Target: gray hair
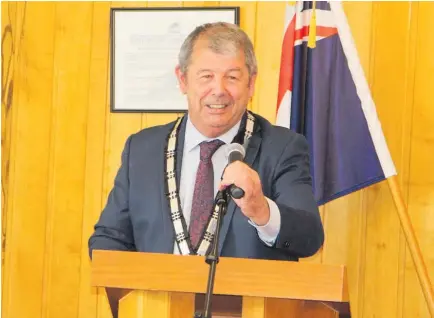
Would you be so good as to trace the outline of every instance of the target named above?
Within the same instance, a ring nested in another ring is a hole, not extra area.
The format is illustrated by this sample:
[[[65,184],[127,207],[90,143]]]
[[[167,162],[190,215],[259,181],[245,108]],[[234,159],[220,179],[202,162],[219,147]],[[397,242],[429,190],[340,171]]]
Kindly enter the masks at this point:
[[[223,22],[218,22],[214,23],[209,23],[196,27],[195,30],[190,33],[183,43],[178,56],[180,69],[183,73],[186,73],[190,64],[194,46],[198,39],[203,36],[209,41],[208,48],[217,53],[233,53],[240,49],[244,51],[245,58],[250,77],[257,74],[257,63],[252,43],[246,33],[236,25]]]

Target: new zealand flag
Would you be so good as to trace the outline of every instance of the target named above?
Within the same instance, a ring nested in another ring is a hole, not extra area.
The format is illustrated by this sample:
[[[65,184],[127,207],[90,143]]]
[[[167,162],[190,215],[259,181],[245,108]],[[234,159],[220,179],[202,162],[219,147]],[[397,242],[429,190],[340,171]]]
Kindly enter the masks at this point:
[[[340,2],[315,2],[315,8],[311,2],[298,1],[295,5],[287,5],[285,30],[282,51],[276,124],[288,128],[304,135],[307,139],[310,147],[311,163],[311,171],[314,183],[314,195],[319,205],[380,181],[396,173],[381,127],[371,95],[357,53],[345,15]]]

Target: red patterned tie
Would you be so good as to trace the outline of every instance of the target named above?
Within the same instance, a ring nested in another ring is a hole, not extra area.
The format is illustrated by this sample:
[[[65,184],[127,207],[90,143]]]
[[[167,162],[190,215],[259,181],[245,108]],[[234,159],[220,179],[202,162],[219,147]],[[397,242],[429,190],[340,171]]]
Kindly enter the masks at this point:
[[[212,156],[219,147],[225,143],[217,139],[216,139],[209,142],[204,141],[200,145],[200,161],[197,172],[193,197],[189,231],[191,241],[193,248],[196,248],[205,227],[211,214],[214,201],[214,176],[213,165],[211,160]]]

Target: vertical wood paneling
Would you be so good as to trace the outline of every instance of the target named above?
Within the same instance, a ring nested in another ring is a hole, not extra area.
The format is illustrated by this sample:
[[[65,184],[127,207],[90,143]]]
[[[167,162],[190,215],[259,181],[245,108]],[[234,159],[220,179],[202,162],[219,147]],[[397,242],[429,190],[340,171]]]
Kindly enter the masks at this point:
[[[174,120],[179,114],[109,113],[109,7],[241,6],[241,26],[253,40],[258,60],[259,73],[255,96],[248,107],[273,122],[275,114],[285,2],[189,2],[174,2],[2,3],[2,35],[10,24],[12,33],[2,38],[2,62],[12,55],[12,66],[8,72],[2,67],[2,93],[13,87],[12,95],[2,95],[2,182],[3,216],[6,242],[3,293],[3,317],[111,317],[105,293],[89,287],[90,263],[87,252],[87,240],[106,200],[120,163],[121,153],[127,137],[138,130]],[[434,95],[431,88],[434,81],[434,43],[431,34],[434,27],[434,5],[430,3],[348,2],[344,6],[361,62],[371,88],[381,123],[395,163],[431,278],[434,272],[434,253],[431,248],[434,237],[434,179],[428,168],[433,160]],[[348,268],[350,297],[354,317],[429,317],[409,253],[405,251],[405,244],[389,189],[384,182],[321,207],[326,234],[324,249],[304,262],[345,263]]]
[[[9,198],[8,193],[9,181],[10,153],[12,120],[13,80],[16,55],[14,55],[14,40],[15,20],[17,8],[17,3],[9,3],[1,2],[1,25],[2,43],[1,47],[2,51],[1,68],[2,77],[1,82],[1,136],[2,154],[1,173],[2,177],[1,184],[1,208],[3,212],[1,218],[1,273],[4,278],[4,262],[5,242],[7,226],[7,202]]]
[[[281,47],[283,38],[284,18],[285,2],[257,2],[257,8],[255,38],[255,49],[258,62],[258,76],[256,84],[256,92],[253,100],[252,111],[256,112],[272,122],[274,122],[277,102],[277,91],[280,68]],[[270,22],[272,18],[273,23]]]
[[[95,2],[93,10],[92,33],[90,62],[88,111],[85,173],[84,196],[83,221],[81,254],[80,287],[78,317],[96,317],[97,305],[97,289],[90,287],[90,267],[91,263],[88,254],[88,241],[89,237],[93,231],[93,227],[100,215],[103,203],[102,189],[104,160],[105,119],[109,110],[108,70],[109,56],[109,21],[110,3],[106,2]]]
[[[16,20],[12,30],[14,46],[14,76],[12,110],[12,128],[10,162],[10,178],[6,248],[5,276],[3,312],[8,317],[33,317],[41,311],[41,296],[43,285],[45,234],[47,203],[48,173],[52,85],[53,55],[53,39],[54,5],[50,3],[43,4],[39,7],[30,6],[24,2],[16,5]],[[26,306],[21,302],[26,299]],[[40,18],[44,11],[44,19]]]
[[[17,64],[17,58],[19,50],[19,43],[15,40],[17,35],[16,19],[17,13],[17,3],[11,3],[1,2],[1,14],[2,54],[1,65],[2,75],[1,126],[1,144],[2,160],[1,173],[2,177],[1,184],[1,207],[2,211],[1,222],[1,242],[2,254],[1,258],[2,290],[2,304],[9,304],[10,294],[7,292],[11,282],[9,275],[5,277],[5,273],[9,273],[9,270],[11,257],[5,257],[6,253],[6,236],[11,223],[7,216],[11,209],[8,202],[11,202],[11,196],[9,190],[11,186],[11,181],[9,177],[12,164],[10,160],[11,156],[11,146],[11,141],[13,133],[12,128],[17,126],[12,124],[13,116],[12,118],[13,111],[18,108],[12,108],[12,104],[14,96],[13,86],[15,82],[15,68]],[[2,305],[2,316],[8,314],[9,306]],[[6,265],[8,268],[7,272],[5,269]]]
[[[182,1],[182,7],[219,7],[220,1]],[[221,4],[223,5],[221,6],[230,6],[225,2]]]
[[[406,60],[404,80],[406,89],[405,96],[405,106],[402,119],[403,125],[401,154],[402,152],[402,162],[401,167],[397,167],[400,171],[400,183],[402,187],[404,199],[408,206],[409,188],[409,178],[411,171],[411,158],[412,136],[413,123],[414,101],[415,77],[416,51],[417,47],[416,44],[418,28],[418,20],[419,2],[411,2],[408,8],[409,21],[408,32],[406,38]],[[398,294],[397,293],[398,300],[397,317],[406,317],[405,309],[406,297],[406,289],[407,289],[405,276],[406,270],[405,261],[407,256],[410,257],[403,231],[400,232],[399,249]],[[417,301],[414,297],[412,302]]]
[[[405,81],[406,72],[405,68],[407,56],[406,47],[406,36],[409,26],[408,11],[409,3],[403,2],[399,3],[374,3],[374,21],[373,48],[371,52],[374,58],[371,62],[372,78],[371,84],[373,97],[377,107],[377,112],[380,119],[384,118],[382,126],[391,153],[398,171],[402,171],[403,158],[401,151],[403,128],[403,115],[405,111],[405,97],[406,92]],[[400,225],[392,198],[387,184],[383,182],[372,187],[367,192],[367,208],[364,212],[367,216],[367,235],[366,264],[364,296],[364,310],[363,317],[369,317],[376,315],[383,317],[396,317],[398,313],[398,282],[400,267]],[[384,279],[388,284],[377,284],[373,283]]]
[[[434,278],[434,253],[433,249],[434,235],[434,174],[431,167],[434,161],[434,81],[434,39],[432,32],[434,25],[434,3],[424,3],[420,2],[418,10],[416,49],[416,64],[414,81],[414,97],[411,153],[409,187],[409,199],[408,204],[410,213],[432,282]],[[419,286],[419,282],[409,253],[406,253],[405,276],[404,317],[429,317],[427,307]]]
[[[121,162],[121,154],[125,145],[126,140],[128,136],[140,130],[142,126],[142,116],[144,120],[146,115],[138,113],[111,113],[109,105],[107,111],[105,127],[105,137],[103,175],[102,203],[101,208],[105,205],[109,193],[113,186],[115,177]],[[97,318],[107,318],[112,317],[106,295],[103,289],[98,289],[97,292]],[[141,7],[146,7],[147,2],[132,2],[114,1],[110,3],[112,8]],[[109,53],[108,58],[108,75],[106,79],[107,98],[110,99],[110,87],[111,57]],[[105,26],[104,33],[111,36],[108,22]],[[100,209],[99,214],[102,213]],[[96,33],[94,36],[98,36]]]
[[[322,256],[323,263],[332,264],[342,264],[347,262],[347,256],[350,248],[351,236],[355,234],[354,232],[350,232],[350,218],[353,213],[360,213],[360,210],[356,209],[360,207],[359,196],[355,195],[351,195],[351,197],[346,197],[335,200],[327,204],[323,223],[328,236],[323,248],[323,258]]]
[[[56,3],[55,36],[55,48],[54,61],[55,65],[53,83],[53,109],[51,143],[50,177],[48,220],[49,225],[46,238],[44,285],[43,302],[45,306],[42,313],[42,317],[62,317],[66,311],[70,316],[76,316],[78,312],[78,304],[81,258],[81,246],[83,211],[83,205],[87,117],[90,59],[90,41],[92,33],[92,17],[93,3],[83,3],[72,6],[67,3]]]

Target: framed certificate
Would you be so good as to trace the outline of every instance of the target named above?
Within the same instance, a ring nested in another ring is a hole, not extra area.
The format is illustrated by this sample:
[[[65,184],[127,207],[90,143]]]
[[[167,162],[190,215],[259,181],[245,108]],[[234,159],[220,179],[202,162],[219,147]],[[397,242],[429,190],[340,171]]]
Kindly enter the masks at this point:
[[[181,46],[186,37],[198,26],[205,23],[218,22],[227,22],[239,25],[239,7],[207,7],[187,8],[178,7],[174,8],[111,8],[111,57],[110,90],[110,106],[112,112],[182,112],[188,109],[186,97],[180,92],[178,83],[175,73],[175,68],[178,63],[178,54]]]

